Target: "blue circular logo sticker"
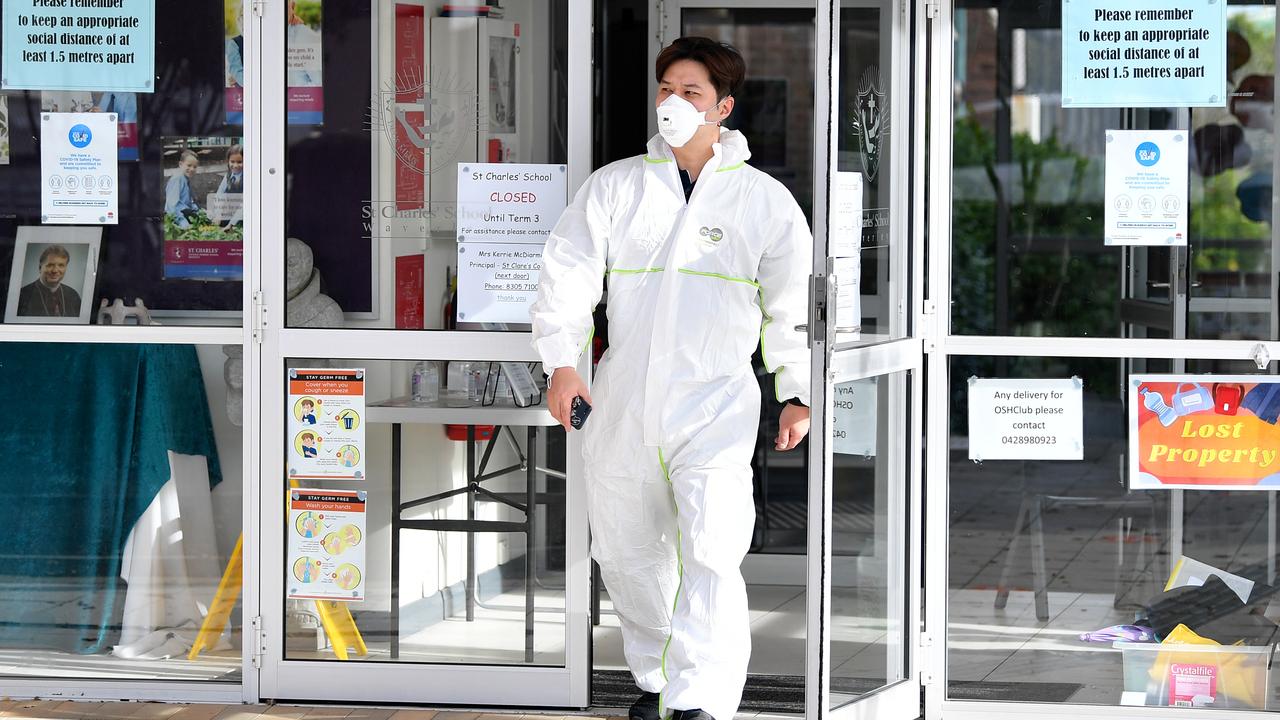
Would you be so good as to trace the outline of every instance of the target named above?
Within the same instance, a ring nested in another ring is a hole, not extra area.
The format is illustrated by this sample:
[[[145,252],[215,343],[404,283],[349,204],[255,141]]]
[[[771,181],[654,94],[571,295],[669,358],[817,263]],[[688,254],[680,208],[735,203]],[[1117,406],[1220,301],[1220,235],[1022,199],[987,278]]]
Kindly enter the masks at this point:
[[[1148,141],[1141,144],[1137,147],[1135,155],[1138,163],[1145,167],[1150,167],[1155,165],[1160,159],[1160,149],[1155,143]]]
[[[71,144],[78,149],[82,149],[88,146],[92,140],[92,132],[85,124],[77,124],[70,129],[68,137]]]

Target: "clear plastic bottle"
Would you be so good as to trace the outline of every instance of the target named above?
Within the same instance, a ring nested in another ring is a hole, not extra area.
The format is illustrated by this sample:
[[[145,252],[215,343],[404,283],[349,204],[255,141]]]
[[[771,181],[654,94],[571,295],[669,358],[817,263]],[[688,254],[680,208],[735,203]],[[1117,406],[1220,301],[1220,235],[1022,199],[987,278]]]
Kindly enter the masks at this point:
[[[415,403],[433,403],[439,400],[440,377],[437,363],[430,361],[423,361],[415,364],[414,375],[413,399]]]
[[[411,383],[410,392],[411,398],[414,403],[420,403],[424,401],[423,396],[425,377],[425,370],[423,362],[418,362],[413,367],[411,374]]]
[[[1163,397],[1159,392],[1144,388],[1141,392],[1143,396],[1143,402],[1146,407],[1155,413],[1163,426],[1168,427],[1172,425],[1177,419],[1177,412],[1167,404]]]
[[[469,396],[469,400],[474,403],[482,402],[485,389],[487,375],[486,371],[488,365],[484,363],[475,363],[470,368]]]

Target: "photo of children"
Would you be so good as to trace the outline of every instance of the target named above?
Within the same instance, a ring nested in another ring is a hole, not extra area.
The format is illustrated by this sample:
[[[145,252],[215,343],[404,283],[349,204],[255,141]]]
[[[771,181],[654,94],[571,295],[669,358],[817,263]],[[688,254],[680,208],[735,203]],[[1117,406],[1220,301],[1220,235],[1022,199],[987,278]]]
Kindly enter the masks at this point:
[[[225,81],[224,99],[227,125],[243,125],[244,89],[244,69],[243,65],[244,47],[244,39],[241,27],[241,20],[243,13],[243,0],[224,0],[224,59]]]
[[[240,280],[243,274],[243,205],[245,149],[239,138],[208,137],[204,138],[163,138],[164,197],[163,226],[165,247],[164,274],[165,279],[220,280]]]
[[[0,165],[6,165],[10,164],[10,143],[9,122],[8,101],[6,95],[0,95]]]
[[[287,9],[288,14],[287,45],[288,123],[317,125],[323,123],[324,98],[322,74],[322,5],[320,0],[288,0]]]

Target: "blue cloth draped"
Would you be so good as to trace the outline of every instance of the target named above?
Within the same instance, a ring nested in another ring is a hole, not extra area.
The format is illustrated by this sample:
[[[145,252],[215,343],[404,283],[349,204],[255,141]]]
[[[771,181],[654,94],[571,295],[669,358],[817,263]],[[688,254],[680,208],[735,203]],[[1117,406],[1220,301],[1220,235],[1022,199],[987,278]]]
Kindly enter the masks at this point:
[[[5,583],[0,583],[0,647],[41,647],[88,654],[106,650],[119,632],[122,552],[129,532],[170,476],[168,451],[207,457],[211,486],[221,481],[209,409],[195,347],[171,345],[0,343],[0,382],[6,407],[3,416],[4,479],[0,483],[0,525],[5,541],[0,548]]]

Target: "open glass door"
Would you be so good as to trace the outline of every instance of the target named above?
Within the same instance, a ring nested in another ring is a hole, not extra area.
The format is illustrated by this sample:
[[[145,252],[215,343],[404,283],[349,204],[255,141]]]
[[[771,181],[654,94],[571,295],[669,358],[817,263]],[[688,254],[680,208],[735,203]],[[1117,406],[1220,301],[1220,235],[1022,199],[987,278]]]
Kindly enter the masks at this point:
[[[267,54],[287,62],[264,63],[263,135],[265,254],[261,293],[252,315],[261,343],[261,500],[256,515],[262,535],[260,618],[255,619],[262,697],[278,700],[569,707],[588,705],[590,571],[577,439],[558,429],[538,396],[539,370],[528,332],[528,303],[537,286],[541,251],[528,217],[494,217],[475,208],[494,202],[571,196],[590,171],[590,34],[591,7],[587,0],[512,0],[479,12],[432,0],[359,0],[343,3],[293,0],[260,4]]]
[[[922,342],[913,337],[912,308],[922,305],[910,280],[921,277],[921,253],[911,247],[921,236],[922,210],[908,202],[910,189],[922,181],[923,144],[910,142],[924,127],[910,98],[925,95],[910,89],[921,80],[911,69],[920,66],[909,28],[919,20],[896,0],[836,0],[818,6],[818,55],[833,57],[831,76],[818,81],[819,132],[814,218],[816,241],[813,314],[810,319],[814,373],[809,486],[809,632],[807,712],[809,717],[914,718],[919,715],[920,684],[914,649],[919,646],[920,524]]]

